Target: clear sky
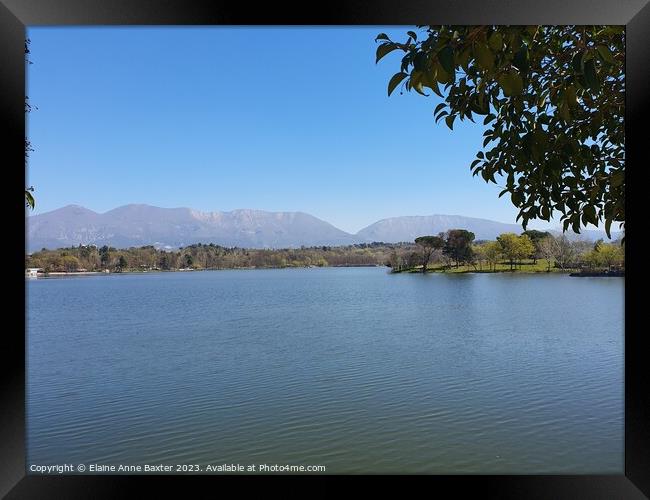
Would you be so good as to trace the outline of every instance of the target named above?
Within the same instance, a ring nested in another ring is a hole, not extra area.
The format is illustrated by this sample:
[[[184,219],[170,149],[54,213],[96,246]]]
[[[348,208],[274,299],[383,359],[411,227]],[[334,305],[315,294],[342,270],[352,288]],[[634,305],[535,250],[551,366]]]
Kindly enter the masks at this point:
[[[376,35],[381,32],[402,40],[408,27],[111,27],[97,28],[39,27],[28,29],[31,48],[27,95],[37,109],[28,115],[28,134],[34,148],[28,167],[28,185],[35,185],[36,214],[74,203],[101,212],[129,203],[144,203],[162,207],[189,207],[205,211],[226,211],[239,208],[307,212],[352,233],[380,219],[405,215],[457,214],[514,223],[517,211],[506,196],[497,198],[500,188],[471,175],[469,165],[482,145],[483,125],[456,121],[453,133],[443,123],[435,124],[432,111],[441,99],[397,92],[387,97],[387,80],[399,69],[400,54],[394,52],[375,65]],[[530,227],[549,227],[544,221]]]

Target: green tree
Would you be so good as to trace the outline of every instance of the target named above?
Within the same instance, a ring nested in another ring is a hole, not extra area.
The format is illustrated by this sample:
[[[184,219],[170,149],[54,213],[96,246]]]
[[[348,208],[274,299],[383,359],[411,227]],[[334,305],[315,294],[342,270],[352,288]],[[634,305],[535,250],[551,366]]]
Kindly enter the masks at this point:
[[[497,183],[497,177],[505,182],[500,196],[508,192],[525,230],[529,219],[549,220],[559,212],[565,232],[570,225],[575,233],[580,232],[581,225],[603,223],[609,237],[612,222],[625,222],[624,123],[625,99],[625,28],[620,26],[422,26],[420,34],[409,31],[405,43],[392,41],[386,34],[379,34],[376,62],[394,50],[403,52],[400,69],[388,82],[389,96],[401,83],[402,89],[426,95],[429,89],[443,99],[434,112],[436,121],[443,119],[451,130],[455,120],[482,118],[485,129],[483,146],[470,166],[473,175],[481,175],[486,182]]]
[[[462,261],[464,263],[471,261],[473,254],[472,247],[472,243],[475,237],[474,233],[463,229],[451,229],[446,232],[446,238],[443,253],[455,261],[457,269]]]
[[[120,271],[122,271],[126,269],[128,265],[128,263],[124,255],[120,255],[118,261],[118,267]]]
[[[484,251],[486,260],[491,267],[491,270],[495,271],[496,265],[500,259],[502,254],[501,245],[495,241],[491,241],[484,245],[485,249]]]
[[[531,230],[527,230],[522,233],[522,235],[528,235],[534,246],[534,249],[530,257],[533,258],[533,263],[535,264],[537,263],[537,259],[541,257],[541,253],[539,245],[542,240],[547,237],[551,235],[548,231]]]
[[[100,262],[102,266],[102,267],[106,268],[108,265],[110,261],[110,250],[108,246],[104,244],[99,250]]]
[[[440,236],[422,236],[415,239],[415,243],[421,248],[421,254],[422,272],[426,274],[427,266],[434,252],[444,247],[445,243],[444,239]]]
[[[170,270],[172,266],[171,262],[171,258],[167,252],[163,252],[161,256],[160,255],[159,265],[162,270]]]
[[[482,270],[482,266],[484,262],[487,262],[486,255],[486,244],[477,244],[472,246],[472,251],[474,258],[474,263],[478,263],[479,270]]]
[[[612,267],[616,265],[621,265],[623,260],[623,252],[619,245],[607,244],[599,240],[592,251],[588,255],[588,261],[595,267],[602,267],[611,270]]]
[[[65,272],[73,272],[80,267],[79,260],[74,256],[70,255],[66,255],[61,257],[61,264]]]
[[[533,244],[530,238],[526,235],[519,236],[513,233],[505,233],[496,238],[501,247],[501,250],[504,255],[509,261],[511,270],[513,270],[515,263],[531,255],[534,250]]]

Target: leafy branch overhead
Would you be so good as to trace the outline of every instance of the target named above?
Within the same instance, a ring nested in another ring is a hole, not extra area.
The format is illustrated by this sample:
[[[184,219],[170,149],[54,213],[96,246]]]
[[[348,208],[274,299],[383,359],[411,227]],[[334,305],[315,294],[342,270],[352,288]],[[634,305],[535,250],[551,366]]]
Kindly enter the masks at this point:
[[[506,184],[500,195],[509,194],[525,229],[531,219],[550,220],[554,213],[560,213],[564,231],[570,227],[577,233],[583,225],[603,223],[609,236],[612,222],[625,222],[624,123],[625,86],[625,29],[621,26],[421,26],[418,33],[409,30],[405,43],[392,41],[386,34],[378,34],[377,62],[393,51],[403,52],[400,69],[388,82],[388,96],[398,88],[424,95],[437,94],[442,100],[434,109],[436,123],[443,120],[451,130],[456,120],[480,120],[486,128],[483,145],[470,167],[473,174],[496,184],[498,176]]]
[[[25,187],[25,204],[26,208],[30,208],[33,210],[35,207],[35,200],[32,194],[34,190],[33,186]],[[27,167],[28,156],[30,152],[34,151],[29,140],[25,137],[25,162]],[[30,52],[29,48],[30,40],[26,38],[25,43],[25,56],[27,64],[33,64],[29,60],[27,56]],[[33,107],[29,102],[28,97],[25,97],[25,113],[32,111]]]

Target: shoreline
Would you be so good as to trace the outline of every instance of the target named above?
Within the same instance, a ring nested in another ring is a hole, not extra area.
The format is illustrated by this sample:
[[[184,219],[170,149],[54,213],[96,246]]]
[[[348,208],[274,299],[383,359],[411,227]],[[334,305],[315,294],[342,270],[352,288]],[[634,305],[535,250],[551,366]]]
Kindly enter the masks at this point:
[[[359,264],[357,265],[311,266],[258,267],[209,268],[201,269],[182,269],[131,271],[116,272],[96,271],[68,272],[59,272],[39,273],[35,276],[25,276],[26,279],[78,276],[113,275],[136,274],[145,274],[214,271],[223,271],[236,270],[240,271],[253,270],[298,269],[327,268],[358,268],[381,267],[391,269],[390,267],[377,264]],[[625,277],[625,271],[592,271],[550,270],[538,270],[504,269],[494,270],[458,269],[454,268],[448,269],[429,269],[424,273],[420,269],[412,268],[398,271],[392,271],[388,274],[503,274],[563,274],[572,277]]]
[[[625,277],[625,273],[618,271],[592,271],[584,272],[572,270],[519,270],[521,269],[480,270],[470,269],[458,270],[454,268],[445,270],[441,269],[429,269],[424,273],[420,269],[412,268],[398,271],[391,271],[391,274],[404,274],[402,273],[412,274],[498,274],[560,274],[567,275],[571,277]]]
[[[55,272],[43,273],[39,272],[36,276],[25,276],[26,279],[71,276],[104,275],[146,274],[192,272],[213,271],[244,270],[265,270],[288,269],[301,269],[324,268],[349,268],[388,267],[378,264],[361,264],[357,265],[345,265],[323,266],[294,266],[272,267],[244,267],[222,268],[185,269],[153,270],[148,270],[140,271],[134,270],[118,272],[93,271],[73,272]]]

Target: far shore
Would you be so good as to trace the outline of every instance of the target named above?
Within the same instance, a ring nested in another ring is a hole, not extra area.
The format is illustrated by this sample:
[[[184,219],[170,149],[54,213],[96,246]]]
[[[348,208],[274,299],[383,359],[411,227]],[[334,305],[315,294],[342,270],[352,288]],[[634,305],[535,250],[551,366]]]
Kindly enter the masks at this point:
[[[390,267],[376,264],[361,264],[359,265],[312,266],[255,267],[217,268],[192,268],[170,269],[129,270],[116,272],[98,271],[51,272],[47,273],[40,272],[35,276],[26,276],[26,278],[40,278],[70,276],[109,275],[139,274],[156,273],[189,272],[236,270],[302,269],[313,268],[353,268],[382,267],[390,269]],[[590,271],[576,272],[575,270],[554,268],[550,270],[530,269],[507,269],[503,268],[494,270],[466,268],[448,268],[436,267],[427,269],[426,274],[502,274],[506,273],[517,274],[562,274],[574,277],[625,277],[625,272],[616,270],[608,271]],[[421,266],[389,272],[391,274],[423,274]]]
[[[377,264],[367,264],[351,265],[348,264],[344,265],[320,266],[293,266],[271,267],[253,267],[213,268],[191,268],[169,269],[128,270],[122,271],[82,271],[60,272],[39,272],[34,276],[26,276],[26,278],[42,278],[64,276],[104,275],[144,274],[153,273],[190,272],[213,271],[236,270],[253,270],[276,269],[295,269],[318,268],[351,268],[356,267],[360,268],[375,267],[388,267]]]

